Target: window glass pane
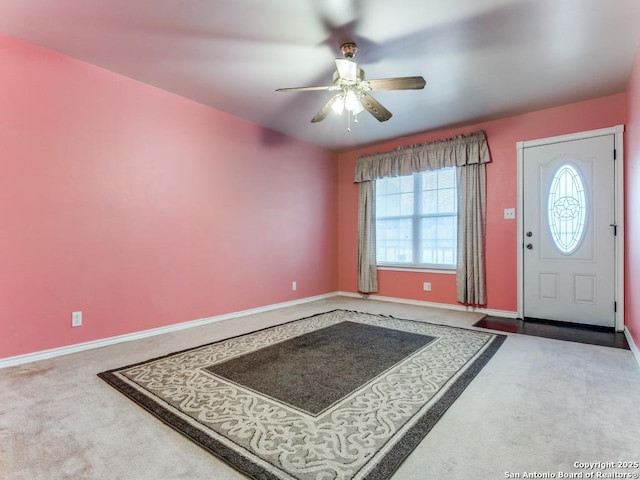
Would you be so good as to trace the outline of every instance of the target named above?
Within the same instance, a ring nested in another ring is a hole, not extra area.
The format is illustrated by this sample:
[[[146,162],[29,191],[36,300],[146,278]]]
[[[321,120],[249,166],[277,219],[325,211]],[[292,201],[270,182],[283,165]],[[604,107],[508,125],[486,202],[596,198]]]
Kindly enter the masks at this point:
[[[455,167],[422,173],[422,214],[438,214],[443,213],[450,214],[457,211],[456,204],[456,178]]]
[[[382,220],[378,219],[376,223],[376,249],[378,262],[395,263],[413,263],[412,219],[400,219]]]
[[[414,211],[413,190],[413,176],[406,177],[394,177],[377,180],[376,185],[376,215],[378,218],[383,217],[391,217],[413,215]]]
[[[422,184],[424,190],[436,190],[438,187],[438,178],[437,171],[428,171],[422,173]]]
[[[442,217],[427,217],[422,219],[422,235],[421,262],[429,264],[439,264],[454,265],[456,262],[456,230],[457,216],[444,216]]]
[[[381,179],[376,181],[376,196],[378,197],[387,194],[390,186],[389,182],[385,179]]]
[[[422,210],[423,214],[436,214],[438,211],[438,193],[437,189],[432,191],[423,191],[422,196]]]
[[[449,214],[455,211],[455,190],[452,188],[446,188],[438,191],[438,213],[447,213]]]
[[[400,195],[400,215],[412,215],[414,209],[413,192],[408,193],[404,193]]]
[[[438,188],[453,188],[455,184],[456,180],[456,173],[455,168],[451,167],[452,168],[448,168],[442,169],[437,171],[438,177]]]
[[[413,192],[414,186],[414,182],[413,175],[409,175],[407,176],[397,177],[400,179],[401,185],[401,191],[406,192]]]
[[[558,169],[552,179],[548,195],[548,221],[552,238],[557,248],[563,253],[570,254],[578,247],[584,236],[586,219],[586,198],[583,180],[578,171],[571,164],[563,164]]]
[[[439,265],[451,266],[456,264],[456,238],[457,216],[456,179],[455,167],[440,170],[418,173],[409,176],[380,179],[376,183],[377,259],[380,264]]]

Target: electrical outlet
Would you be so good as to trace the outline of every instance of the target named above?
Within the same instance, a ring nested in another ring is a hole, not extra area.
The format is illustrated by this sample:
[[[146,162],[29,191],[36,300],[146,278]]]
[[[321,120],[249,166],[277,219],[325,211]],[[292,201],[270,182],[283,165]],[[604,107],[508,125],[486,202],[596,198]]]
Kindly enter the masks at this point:
[[[292,291],[296,291],[297,289],[297,283],[298,282],[294,281],[292,283]]]
[[[81,310],[76,312],[72,312],[72,319],[71,326],[74,327],[78,327],[82,326],[82,314]]]
[[[426,291],[431,291],[431,283],[429,282],[423,282],[423,290]]]

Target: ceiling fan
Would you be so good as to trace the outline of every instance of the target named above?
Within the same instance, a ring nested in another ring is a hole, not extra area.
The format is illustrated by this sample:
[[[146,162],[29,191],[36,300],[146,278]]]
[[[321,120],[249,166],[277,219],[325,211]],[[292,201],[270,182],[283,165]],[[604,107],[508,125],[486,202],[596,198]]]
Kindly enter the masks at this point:
[[[316,114],[310,121],[314,123],[324,120],[332,110],[340,114],[346,109],[349,115],[356,115],[364,110],[368,110],[378,121],[383,122],[391,118],[393,114],[368,93],[372,91],[381,90],[394,90],[423,89],[426,83],[422,76],[401,77],[366,80],[364,72],[353,59],[358,48],[355,42],[342,43],[340,49],[344,57],[335,59],[337,69],[333,75],[333,85],[285,88],[277,89],[278,92],[306,91],[324,90],[337,92]]]

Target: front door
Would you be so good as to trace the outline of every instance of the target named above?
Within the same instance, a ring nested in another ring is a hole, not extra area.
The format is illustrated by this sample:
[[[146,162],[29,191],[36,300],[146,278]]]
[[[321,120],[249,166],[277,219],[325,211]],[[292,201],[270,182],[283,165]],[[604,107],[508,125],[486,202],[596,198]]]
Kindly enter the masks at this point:
[[[522,185],[523,197],[523,309],[525,318],[543,319],[611,327],[615,327],[615,197],[614,134],[524,148]]]

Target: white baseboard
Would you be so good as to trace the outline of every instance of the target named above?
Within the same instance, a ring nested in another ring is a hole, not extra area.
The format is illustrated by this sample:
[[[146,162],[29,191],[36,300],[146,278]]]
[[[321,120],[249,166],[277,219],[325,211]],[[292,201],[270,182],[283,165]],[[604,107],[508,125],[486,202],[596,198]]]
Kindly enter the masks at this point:
[[[367,299],[459,311],[466,311],[507,318],[517,318],[517,312],[492,309],[488,309],[400,298],[349,292],[339,291],[322,295],[314,296],[276,304],[205,318],[133,333],[47,350],[0,359],[0,369],[69,354],[120,343],[178,331],[194,327],[206,325],[217,322],[265,312],[281,308],[299,305],[336,296],[342,296],[354,298]],[[634,357],[640,368],[640,351],[626,327],[624,333]]]
[[[371,294],[366,294],[347,292],[337,292],[338,295],[355,298],[359,298],[414,305],[428,307],[451,310],[481,313],[488,315],[514,319],[517,318],[517,312],[513,311],[509,311],[472,307],[456,304],[449,304],[432,302],[394,297],[390,297]]]
[[[299,299],[291,301],[205,318],[123,335],[52,349],[0,359],[0,369],[92,349],[129,341],[136,340],[222,321],[265,312],[281,308],[294,306],[337,296],[366,299],[459,311],[463,311],[480,313],[507,318],[517,318],[517,312],[464,306],[385,296],[339,291],[331,293]],[[640,368],[640,351],[626,327],[624,332],[635,360]]]
[[[294,306],[338,296],[367,299],[452,310],[475,312],[509,318],[516,318],[517,312],[474,308],[457,305],[447,304],[375,295],[368,295],[350,292],[337,291],[331,293],[299,299],[291,301],[215,316],[128,334],[41,351],[0,359],[0,369],[52,358],[124,342],[136,340],[222,321],[265,312],[281,308]]]
[[[226,314],[195,320],[128,334],[92,341],[21,355],[0,359],[0,369],[52,358],[60,356],[129,341],[136,340],[204,325],[254,314],[261,313],[281,308],[293,306],[333,297],[340,294],[336,292],[304,298]]]
[[[624,332],[624,333],[628,343],[631,351],[638,365],[639,368],[640,366],[640,351],[639,347],[635,344],[634,340],[630,332],[626,326]]]

